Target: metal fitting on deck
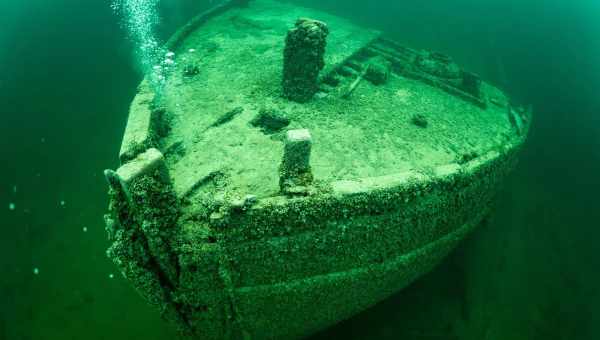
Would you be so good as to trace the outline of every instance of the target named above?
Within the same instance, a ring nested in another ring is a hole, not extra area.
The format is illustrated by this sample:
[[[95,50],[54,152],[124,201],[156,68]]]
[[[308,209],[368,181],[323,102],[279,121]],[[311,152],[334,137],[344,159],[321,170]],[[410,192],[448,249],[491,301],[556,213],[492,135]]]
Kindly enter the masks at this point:
[[[310,164],[310,158],[312,143],[311,135],[308,129],[299,129],[297,130],[291,130],[287,132],[284,144],[284,153],[280,170],[280,188],[282,192],[289,194],[306,194],[308,190],[307,186],[311,184],[313,179]]]

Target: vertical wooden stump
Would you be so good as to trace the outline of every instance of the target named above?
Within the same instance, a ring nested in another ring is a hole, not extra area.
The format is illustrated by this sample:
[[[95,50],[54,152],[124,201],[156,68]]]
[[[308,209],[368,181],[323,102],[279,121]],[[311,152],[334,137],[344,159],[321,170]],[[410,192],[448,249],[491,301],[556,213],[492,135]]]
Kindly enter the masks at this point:
[[[322,22],[310,19],[302,18],[297,21],[294,28],[288,31],[284,53],[283,80],[283,93],[285,97],[291,100],[299,102],[307,102],[318,92],[318,80],[319,72],[325,67],[324,57],[326,45],[326,39],[329,33],[327,25]]]

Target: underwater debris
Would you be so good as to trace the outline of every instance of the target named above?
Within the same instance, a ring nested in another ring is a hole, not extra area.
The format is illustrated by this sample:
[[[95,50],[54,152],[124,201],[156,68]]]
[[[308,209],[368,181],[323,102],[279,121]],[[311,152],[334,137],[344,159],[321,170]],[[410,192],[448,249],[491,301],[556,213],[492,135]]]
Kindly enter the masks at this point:
[[[370,60],[365,67],[354,61],[348,61],[345,66],[338,68],[337,73],[346,77],[351,77],[355,76],[356,78],[348,87],[346,91],[341,97],[348,99],[356,89],[363,79],[365,79],[376,85],[382,85],[386,83],[392,71],[392,64],[388,60],[381,56],[377,56],[370,59]]]
[[[432,86],[437,87],[450,94],[472,103],[484,109],[487,107],[487,101],[482,98],[481,87],[481,79],[476,74],[462,70],[451,58],[440,53],[423,51],[418,52],[405,49],[401,54],[405,54],[399,59],[404,60],[403,65],[400,66],[393,64],[395,71],[400,70],[401,75],[422,81]],[[374,46],[375,51],[382,48],[378,46]]]
[[[183,71],[183,75],[187,77],[192,77],[199,74],[200,72],[200,68],[195,64],[191,63],[184,66]]]
[[[346,65],[351,68],[359,72],[363,71],[363,65],[357,61],[351,59],[346,61]]]
[[[462,70],[462,88],[467,92],[474,96],[479,98],[481,94],[481,78],[477,75],[471,72],[466,71]]]
[[[463,153],[457,161],[458,163],[462,165],[467,163],[473,160],[478,157],[479,157],[479,154],[475,151],[471,151],[469,152]]]
[[[208,127],[212,128],[217,127],[224,124],[229,122],[244,111],[244,107],[237,107],[232,110],[225,113],[212,124]]]
[[[87,227],[83,227],[82,230],[85,234],[88,230],[88,228]]]
[[[352,77],[357,75],[358,74],[359,74],[356,70],[348,66],[343,66],[338,68],[337,73],[345,77]]]
[[[502,108],[506,106],[506,103],[502,102],[499,98],[494,97],[490,97],[489,100],[491,103],[497,106]]]
[[[520,113],[511,106],[508,106],[508,117],[511,124],[519,136],[522,134],[523,130],[523,120]]]
[[[366,73],[368,72],[368,68],[360,74],[349,86],[345,93],[343,94],[343,98],[345,98],[345,99],[349,98],[356,89],[361,82],[364,78]]]
[[[428,121],[426,117],[424,115],[420,114],[414,114],[411,120],[412,124],[422,128],[426,128],[428,125]]]
[[[39,275],[39,268],[35,267],[34,267],[32,271],[34,275]]]
[[[461,69],[450,57],[438,52],[422,52],[416,59],[416,65],[421,71],[436,77],[447,79],[460,79],[461,73]]]
[[[233,201],[231,204],[232,209],[236,211],[244,211],[250,208],[258,202],[258,199],[256,195],[254,195],[248,194],[250,195],[246,195],[243,199],[238,199]]]
[[[461,69],[450,57],[438,52],[423,52],[421,55],[417,56],[416,63],[420,70],[433,76],[448,79],[460,79],[461,75]]]
[[[13,202],[9,203],[8,207],[10,211],[14,211],[16,208],[16,207],[15,203],[11,203]]]
[[[255,118],[250,121],[250,124],[255,127],[260,127],[262,132],[266,134],[272,134],[280,131],[286,127],[290,124],[290,120],[283,114],[275,110],[263,108]]]
[[[312,138],[308,129],[289,130],[286,135],[284,147],[284,153],[280,169],[280,188],[282,192],[289,194],[294,194],[300,191],[304,193],[306,187],[312,183],[313,177],[311,170],[310,161],[312,142]]]
[[[283,95],[290,100],[300,102],[307,102],[318,92],[318,80],[319,72],[325,67],[324,54],[325,56],[326,39],[329,33],[329,30],[326,24],[320,21],[305,18],[301,18],[296,22],[295,27],[289,30],[286,38],[284,54],[283,79]]]
[[[368,64],[367,71],[365,75],[365,79],[369,81],[375,85],[382,85],[386,83],[391,73],[392,64],[386,59],[380,56],[371,59]]]
[[[314,97],[316,99],[323,99],[329,97],[328,92],[324,91],[320,91],[316,93]]]
[[[252,195],[251,194],[244,196],[244,205],[248,207],[249,206],[251,206],[257,203],[258,202],[258,198],[256,195]]]
[[[333,87],[337,87],[340,83],[341,81],[339,77],[334,73],[330,73],[330,74],[323,78],[322,80],[323,84],[329,85],[329,86]]]

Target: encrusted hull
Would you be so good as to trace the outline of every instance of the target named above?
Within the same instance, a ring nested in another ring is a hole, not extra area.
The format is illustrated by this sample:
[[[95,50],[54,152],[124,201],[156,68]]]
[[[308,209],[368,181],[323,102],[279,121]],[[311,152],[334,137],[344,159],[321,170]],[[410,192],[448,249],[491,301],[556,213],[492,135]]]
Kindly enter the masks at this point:
[[[272,200],[235,215],[226,220],[213,222],[218,233],[203,238],[184,232],[170,244],[171,251],[177,254],[177,281],[165,286],[163,274],[158,275],[159,268],[150,266],[143,259],[153,257],[152,251],[142,239],[150,237],[141,227],[132,224],[124,229],[139,230],[131,233],[121,231],[110,253],[126,275],[150,302],[160,305],[166,317],[178,321],[186,333],[199,339],[237,338],[245,334],[254,339],[285,339],[302,337],[349,317],[382,300],[430,270],[490,213],[497,187],[514,165],[520,144],[506,146],[502,153],[493,152],[463,165],[442,166],[430,174],[410,173],[356,182],[338,182],[330,195],[286,201]]]

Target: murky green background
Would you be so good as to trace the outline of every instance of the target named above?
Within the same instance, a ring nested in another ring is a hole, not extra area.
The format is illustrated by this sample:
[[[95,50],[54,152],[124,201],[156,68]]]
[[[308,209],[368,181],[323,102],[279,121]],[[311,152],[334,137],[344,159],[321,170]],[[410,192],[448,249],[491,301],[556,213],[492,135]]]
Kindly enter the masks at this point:
[[[600,107],[599,103],[600,5],[594,1],[367,1],[301,0],[292,2],[321,7],[387,31],[405,45],[441,51],[505,89],[519,101],[534,104],[535,120],[522,160],[499,197],[495,219],[471,237],[435,271],[379,306],[318,335],[318,339],[600,339],[600,259],[598,243],[600,232]],[[101,218],[106,209],[106,188],[101,170],[118,166],[117,155],[130,101],[141,76],[136,70],[131,46],[107,2],[102,0],[2,0],[0,8],[0,339],[173,339],[173,329],[159,320],[158,314],[141,300],[104,255],[107,244]],[[164,38],[196,11],[211,5],[208,0],[163,0],[161,33]]]

